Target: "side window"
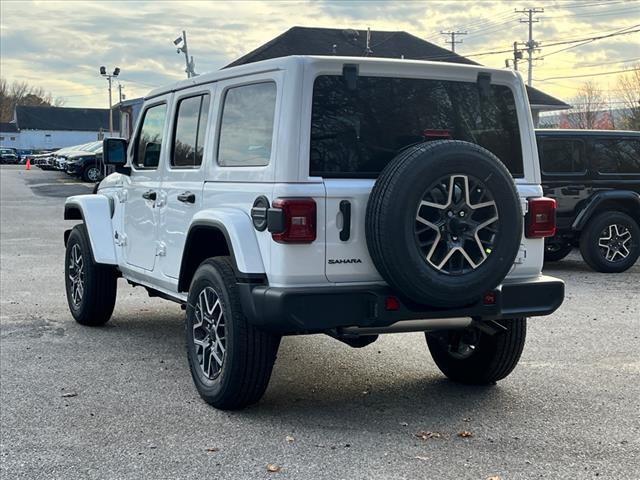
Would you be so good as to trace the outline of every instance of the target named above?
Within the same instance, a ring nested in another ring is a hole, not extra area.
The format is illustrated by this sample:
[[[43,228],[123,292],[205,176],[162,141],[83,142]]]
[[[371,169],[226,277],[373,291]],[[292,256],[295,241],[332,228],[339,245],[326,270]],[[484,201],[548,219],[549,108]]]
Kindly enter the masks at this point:
[[[640,174],[640,140],[630,139],[599,139],[594,142],[593,154],[599,173],[612,174]]]
[[[277,86],[273,82],[269,82],[231,88],[226,92],[223,105],[218,148],[218,163],[222,166],[263,166],[268,165],[271,154]]]
[[[571,139],[556,139],[544,138],[539,142],[540,148],[539,152],[540,156],[541,166],[544,173],[573,174],[584,173],[586,170],[584,150],[584,145],[582,141]]]
[[[166,104],[159,104],[148,109],[144,112],[144,116],[139,134],[136,140],[133,163],[138,168],[156,169],[159,163],[166,115]]]
[[[176,122],[172,152],[171,165],[176,167],[187,168],[196,168],[200,166],[203,159],[204,145],[210,100],[210,96],[207,94],[183,99],[178,103]]]

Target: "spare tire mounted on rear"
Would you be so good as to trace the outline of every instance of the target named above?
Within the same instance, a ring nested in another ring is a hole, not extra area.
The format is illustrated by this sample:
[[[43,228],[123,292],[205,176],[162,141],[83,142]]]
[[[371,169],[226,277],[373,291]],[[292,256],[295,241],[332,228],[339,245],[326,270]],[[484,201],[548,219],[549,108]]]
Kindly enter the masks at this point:
[[[520,246],[522,231],[522,216],[519,197],[510,173],[498,158],[482,147],[463,141],[441,140],[413,146],[405,150],[387,165],[378,178],[370,196],[366,214],[366,235],[369,252],[380,274],[393,287],[414,302],[443,307],[463,306],[475,302],[486,292],[496,287],[511,269]]]

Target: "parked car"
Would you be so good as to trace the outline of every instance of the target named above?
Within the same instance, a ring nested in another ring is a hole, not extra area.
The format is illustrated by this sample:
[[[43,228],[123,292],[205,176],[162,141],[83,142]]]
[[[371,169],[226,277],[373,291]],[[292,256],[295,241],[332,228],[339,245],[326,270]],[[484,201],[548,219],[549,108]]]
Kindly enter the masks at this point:
[[[103,179],[102,150],[102,142],[95,142],[94,144],[87,146],[84,151],[71,152],[66,158],[66,169],[67,173],[81,178],[87,182],[97,182]]]
[[[16,149],[11,148],[7,147],[0,147],[0,164],[19,164],[19,156]]]
[[[52,164],[55,169],[62,171],[66,171],[66,161],[68,156],[77,152],[82,152],[90,145],[93,143],[88,143],[84,144],[67,147],[58,151],[53,153],[52,158]]]
[[[542,171],[542,182],[545,194],[558,202],[557,234],[546,241],[545,261],[558,261],[566,257],[574,247],[579,248],[584,261],[593,269],[600,272],[622,272],[634,265],[640,255],[640,132],[628,131],[576,130],[559,130],[541,129],[536,132]]]
[[[96,194],[70,197],[66,201],[64,218],[81,222],[65,233],[65,283],[70,314],[82,325],[103,325],[112,315],[119,275],[153,295],[181,303],[186,309],[187,354],[194,383],[203,399],[221,409],[239,408],[258,401],[266,389],[282,335],[324,333],[353,347],[365,347],[384,333],[421,331],[437,366],[452,380],[470,384],[490,384],[507,376],[517,364],[525,343],[526,317],[548,315],[563,302],[564,282],[541,274],[545,237],[555,233],[555,201],[543,197],[532,122],[524,84],[518,73],[478,66],[371,58],[297,56],[269,60],[218,71],[151,92],[145,102],[130,148],[124,139],[105,139],[103,160],[119,170],[101,181]]]

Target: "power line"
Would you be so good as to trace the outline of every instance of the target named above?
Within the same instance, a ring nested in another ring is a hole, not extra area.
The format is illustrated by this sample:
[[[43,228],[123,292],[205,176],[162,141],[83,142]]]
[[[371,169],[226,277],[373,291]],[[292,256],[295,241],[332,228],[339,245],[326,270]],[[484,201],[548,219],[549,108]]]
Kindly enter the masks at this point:
[[[547,43],[541,46],[541,48],[545,48],[553,46],[582,42],[589,40],[597,40],[640,32],[639,28],[634,30],[629,30],[624,32],[579,39]],[[505,49],[503,50],[499,50],[467,54],[464,57],[473,57],[509,53],[513,51],[510,49]],[[449,58],[452,56],[449,55],[440,55],[436,56],[421,57],[419,58],[426,59]],[[635,25],[629,28],[639,27],[640,25]]]
[[[544,16],[543,19],[552,19],[574,17],[595,17],[616,15],[623,14],[631,12],[640,12],[640,8],[634,7],[636,8],[629,8],[612,11],[602,12],[596,12],[580,13],[561,15]]]
[[[596,73],[592,74],[587,74],[567,76],[563,76],[549,77],[550,78],[535,80],[538,81],[544,82],[546,81],[560,79],[581,78],[588,77],[608,75],[620,73],[624,73],[636,71],[640,71],[640,68],[635,68],[633,69],[625,69],[613,71]]]
[[[583,42],[578,43],[577,45],[573,45],[544,55],[543,58],[565,51],[570,49],[579,47],[592,42],[596,40],[593,38],[587,40]],[[639,25],[631,25],[633,26],[626,27],[622,29],[617,30],[608,35],[610,36],[614,36],[625,32]]]

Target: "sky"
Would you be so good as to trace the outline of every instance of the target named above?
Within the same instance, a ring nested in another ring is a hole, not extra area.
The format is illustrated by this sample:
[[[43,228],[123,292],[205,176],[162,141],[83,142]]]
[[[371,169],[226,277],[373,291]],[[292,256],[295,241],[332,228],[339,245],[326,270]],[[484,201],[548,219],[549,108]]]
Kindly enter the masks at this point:
[[[502,68],[509,53],[475,56],[479,53],[509,50],[515,41],[527,41],[527,25],[519,21],[525,17],[513,10],[541,6],[545,11],[536,15],[538,22],[534,24],[534,39],[542,43],[534,64],[533,85],[563,100],[570,100],[585,81],[594,81],[605,91],[614,106],[620,99],[616,85],[618,74],[612,73],[640,63],[640,32],[595,41],[563,51],[557,51],[574,45],[544,46],[560,41],[588,38],[640,27],[640,0],[556,0],[532,2],[508,1],[391,1],[207,1],[179,2],[160,0],[146,2],[130,1],[29,1],[1,0],[0,5],[0,75],[8,80],[26,81],[65,99],[65,106],[108,107],[107,81],[99,76],[99,65],[121,68],[120,80],[127,98],[142,96],[155,87],[186,78],[184,56],[177,54],[173,41],[186,29],[197,73],[216,70],[294,26],[307,26],[397,31],[402,30],[447,48],[441,30],[467,31],[456,51],[488,66]],[[521,62],[521,70],[526,70],[526,64]]]

